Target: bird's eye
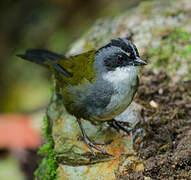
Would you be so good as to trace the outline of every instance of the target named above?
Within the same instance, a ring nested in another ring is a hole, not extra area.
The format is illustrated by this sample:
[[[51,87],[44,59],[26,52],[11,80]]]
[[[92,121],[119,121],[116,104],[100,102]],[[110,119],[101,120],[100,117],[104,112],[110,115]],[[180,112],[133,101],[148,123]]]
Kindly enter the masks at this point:
[[[120,55],[117,56],[117,57],[119,61],[123,61],[125,59]]]

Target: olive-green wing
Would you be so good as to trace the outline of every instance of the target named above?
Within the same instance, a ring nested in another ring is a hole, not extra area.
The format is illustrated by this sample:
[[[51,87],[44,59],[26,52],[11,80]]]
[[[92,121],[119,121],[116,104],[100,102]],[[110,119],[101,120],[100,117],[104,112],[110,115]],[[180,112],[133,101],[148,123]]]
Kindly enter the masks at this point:
[[[76,85],[84,82],[88,80],[88,81],[92,82],[94,79],[95,73],[96,73],[94,69],[95,56],[96,50],[92,50],[75,56],[72,56],[66,59],[58,60],[54,61],[54,63],[49,63],[49,65],[52,70],[56,75],[57,79],[58,78],[67,84]]]

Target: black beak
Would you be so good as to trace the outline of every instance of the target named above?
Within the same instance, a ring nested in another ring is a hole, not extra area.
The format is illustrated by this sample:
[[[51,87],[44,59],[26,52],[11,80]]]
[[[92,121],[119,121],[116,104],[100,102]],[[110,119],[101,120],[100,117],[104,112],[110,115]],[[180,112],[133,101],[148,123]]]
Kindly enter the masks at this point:
[[[135,57],[137,58],[134,60],[134,65],[136,66],[140,66],[147,65],[147,62],[143,60],[139,57]]]

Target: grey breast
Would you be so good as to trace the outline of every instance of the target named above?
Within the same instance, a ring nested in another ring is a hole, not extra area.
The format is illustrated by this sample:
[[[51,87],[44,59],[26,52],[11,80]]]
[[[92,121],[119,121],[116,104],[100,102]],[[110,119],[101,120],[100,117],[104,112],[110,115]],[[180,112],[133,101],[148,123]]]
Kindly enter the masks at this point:
[[[83,117],[89,120],[101,120],[101,118],[103,114],[105,109],[110,102],[112,96],[115,92],[115,91],[112,85],[108,82],[102,79],[103,80],[97,80],[93,85],[91,84],[89,88],[90,88],[88,93],[83,95],[85,96],[85,97],[83,101],[81,101],[81,109],[83,113]]]

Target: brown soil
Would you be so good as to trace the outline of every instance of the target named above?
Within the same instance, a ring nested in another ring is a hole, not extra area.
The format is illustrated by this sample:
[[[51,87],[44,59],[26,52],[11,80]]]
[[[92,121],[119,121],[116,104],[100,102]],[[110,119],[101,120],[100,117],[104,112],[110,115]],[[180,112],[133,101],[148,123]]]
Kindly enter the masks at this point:
[[[135,101],[141,104],[146,107],[144,112],[145,116],[149,118],[148,124],[146,128],[148,132],[142,143],[136,146],[136,150],[140,156],[140,158],[145,160],[145,168],[144,172],[133,172],[129,169],[129,177],[124,177],[121,179],[144,179],[145,177],[149,177],[155,180],[160,179],[167,179],[171,180],[178,179],[191,179],[191,81],[175,83],[170,79],[164,71],[160,71],[160,72],[156,74],[151,71],[147,71],[145,70],[141,78],[141,83]],[[158,105],[158,107],[153,108],[150,103],[153,99]]]

